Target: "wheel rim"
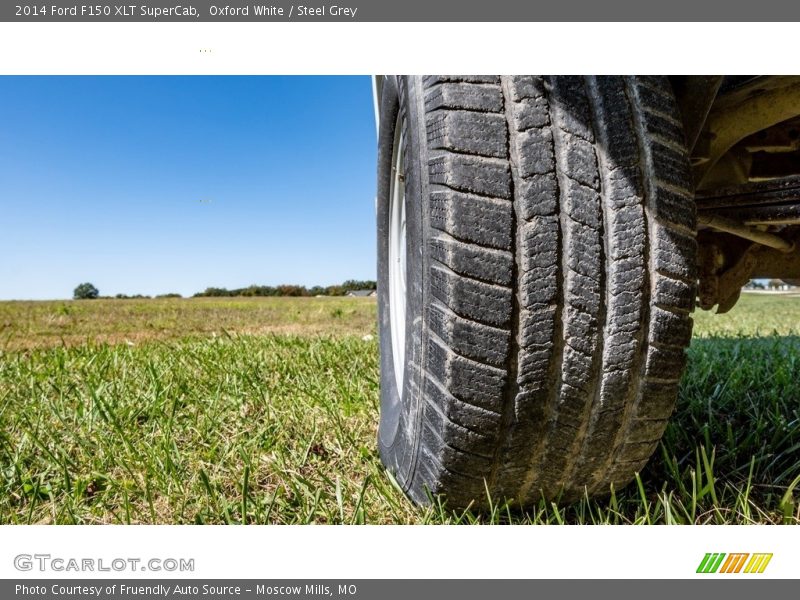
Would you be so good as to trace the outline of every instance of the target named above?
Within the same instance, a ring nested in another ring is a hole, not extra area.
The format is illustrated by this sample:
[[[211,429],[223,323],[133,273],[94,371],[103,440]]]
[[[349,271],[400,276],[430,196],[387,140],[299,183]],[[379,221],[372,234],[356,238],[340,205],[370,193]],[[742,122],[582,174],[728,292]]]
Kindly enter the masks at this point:
[[[402,396],[405,366],[406,308],[406,223],[403,145],[403,136],[399,119],[398,119],[393,150],[392,167],[392,183],[390,192],[389,215],[389,261],[388,276],[389,282],[389,307],[394,376],[397,385],[398,395]]]

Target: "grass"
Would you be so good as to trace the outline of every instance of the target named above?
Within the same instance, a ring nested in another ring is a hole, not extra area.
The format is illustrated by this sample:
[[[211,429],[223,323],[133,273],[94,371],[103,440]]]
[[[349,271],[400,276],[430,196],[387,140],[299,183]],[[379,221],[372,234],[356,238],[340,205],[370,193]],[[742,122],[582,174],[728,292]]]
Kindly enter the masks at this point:
[[[310,335],[317,334],[345,335],[374,330],[375,300],[338,297],[306,298],[241,298],[152,299],[148,300],[36,301],[0,302],[0,349],[21,350],[65,345],[72,346],[88,343],[135,343],[152,340],[176,340],[189,336],[220,335],[227,331],[257,335],[269,333]]]
[[[676,413],[655,456],[633,484],[606,497],[560,508],[543,502],[523,513],[502,505],[485,514],[450,511],[439,501],[420,509],[406,501],[381,467],[375,444],[378,408],[378,367],[374,301],[359,299],[216,299],[14,303],[0,303],[0,324],[3,328],[0,362],[0,523],[800,523],[800,390],[800,298],[746,295],[729,315],[697,314],[694,339]]]

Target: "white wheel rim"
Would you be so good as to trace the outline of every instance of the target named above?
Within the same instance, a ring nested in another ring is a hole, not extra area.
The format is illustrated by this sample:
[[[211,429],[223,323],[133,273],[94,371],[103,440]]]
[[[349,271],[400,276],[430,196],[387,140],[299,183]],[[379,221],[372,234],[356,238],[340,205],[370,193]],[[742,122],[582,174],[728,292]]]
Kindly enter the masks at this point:
[[[399,397],[402,396],[405,366],[406,300],[406,223],[403,145],[403,136],[399,119],[396,125],[392,165],[392,184],[390,192],[389,215],[389,287],[389,311],[394,373]]]

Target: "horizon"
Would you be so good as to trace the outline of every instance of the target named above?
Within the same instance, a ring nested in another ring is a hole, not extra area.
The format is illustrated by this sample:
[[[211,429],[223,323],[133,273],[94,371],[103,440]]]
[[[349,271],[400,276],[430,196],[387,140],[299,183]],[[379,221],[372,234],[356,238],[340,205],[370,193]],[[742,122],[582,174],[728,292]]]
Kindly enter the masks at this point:
[[[274,294],[276,295],[256,294],[250,295],[233,293],[253,288],[302,288],[302,290],[311,294],[316,291],[324,291],[324,295],[332,297],[336,295],[327,293],[333,288],[343,288],[347,291],[360,290],[377,290],[377,280],[362,280],[348,279],[341,282],[325,285],[304,285],[286,282],[269,285],[253,283],[245,286],[233,288],[227,288],[223,286],[207,286],[202,290],[187,294],[181,294],[176,292],[164,291],[151,294],[132,293],[128,294],[119,293],[110,295],[105,293],[94,285],[91,281],[87,281],[78,283],[70,296],[62,298],[14,298],[0,299],[0,302],[11,301],[58,301],[84,299],[74,297],[74,293],[80,285],[90,284],[95,287],[98,293],[97,299],[151,299],[167,297],[177,297],[185,299],[197,297],[225,297],[225,294],[216,294],[210,293],[212,290],[231,293],[230,297],[293,297],[289,295]],[[361,287],[353,287],[353,283],[367,284]]]
[[[332,286],[347,280],[375,280],[375,130],[370,78],[352,76],[2,76],[0,80],[0,197],[6,230],[0,238],[0,252],[9,259],[0,262],[0,299],[58,300],[71,298],[75,287],[84,281],[94,284],[103,296],[178,294],[187,297],[211,287],[234,289],[257,285]]]

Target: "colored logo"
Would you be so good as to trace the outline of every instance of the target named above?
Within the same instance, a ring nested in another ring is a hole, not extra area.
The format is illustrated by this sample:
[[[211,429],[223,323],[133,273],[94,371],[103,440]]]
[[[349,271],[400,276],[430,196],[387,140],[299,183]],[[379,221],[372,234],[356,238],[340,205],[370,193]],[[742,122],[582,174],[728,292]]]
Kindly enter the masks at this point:
[[[773,556],[773,553],[756,553],[752,554],[746,553],[706,553],[696,570],[697,573],[724,573],[728,574],[739,573],[763,573]]]

